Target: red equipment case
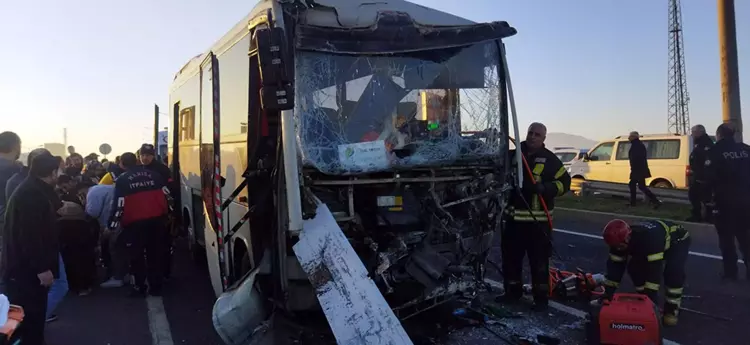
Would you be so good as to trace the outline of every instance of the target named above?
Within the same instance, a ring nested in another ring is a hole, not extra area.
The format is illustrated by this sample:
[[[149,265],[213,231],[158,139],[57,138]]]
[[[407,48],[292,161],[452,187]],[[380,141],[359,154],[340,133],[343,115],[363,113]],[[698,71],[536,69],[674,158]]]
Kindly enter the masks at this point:
[[[639,294],[615,293],[611,301],[604,300],[601,306],[592,309],[588,332],[588,338],[589,344],[614,345],[662,345],[663,343],[659,309],[647,296]]]

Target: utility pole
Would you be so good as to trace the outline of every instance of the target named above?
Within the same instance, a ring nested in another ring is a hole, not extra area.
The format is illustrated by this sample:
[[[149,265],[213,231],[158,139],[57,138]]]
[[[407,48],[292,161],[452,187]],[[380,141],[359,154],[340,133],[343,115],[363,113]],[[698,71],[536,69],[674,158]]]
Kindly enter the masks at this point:
[[[743,129],[741,115],[741,107],[739,82],[738,61],[734,4],[734,0],[718,0],[718,16],[720,51],[721,80],[722,98],[722,119],[723,123],[729,123],[733,125],[736,132],[735,139],[739,142],[743,141],[742,133]]]
[[[153,143],[154,147],[157,152],[158,152],[159,148],[159,141],[158,143],[159,135],[159,106],[156,104],[154,104],[154,124]]]
[[[66,151],[64,152],[67,152],[68,144],[67,128],[63,128],[63,143]]]

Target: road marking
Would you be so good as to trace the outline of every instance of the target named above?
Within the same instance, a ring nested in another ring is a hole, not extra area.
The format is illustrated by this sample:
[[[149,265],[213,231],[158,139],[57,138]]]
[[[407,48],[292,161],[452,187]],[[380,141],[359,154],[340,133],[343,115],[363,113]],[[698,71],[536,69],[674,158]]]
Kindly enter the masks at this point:
[[[602,236],[578,232],[562,229],[554,228],[553,230],[557,232],[573,235],[591,238],[598,239],[603,239]],[[689,251],[689,254],[695,256],[713,259],[718,260],[722,260],[721,256],[699,252]],[[744,264],[744,260],[738,260],[738,263]]]
[[[579,309],[574,308],[554,301],[549,301],[549,306],[552,308],[564,313],[577,317],[581,319],[588,319],[588,313]],[[494,280],[490,279],[485,279],[485,282],[495,289],[503,289],[503,284]],[[663,345],[680,345],[679,343],[665,339],[663,339]]]
[[[573,212],[587,213],[603,215],[612,216],[616,216],[622,218],[652,219],[653,220],[664,220],[664,218],[644,216],[639,216],[635,215],[618,213],[598,211],[586,210],[570,208],[562,207],[555,207],[555,210],[559,210]],[[680,224],[698,227],[704,227],[713,229],[714,225],[710,224],[694,222],[689,222],[680,220],[668,219],[667,220]]]
[[[155,296],[148,296],[146,300],[148,311],[148,316],[149,328],[152,339],[152,345],[174,345],[170,327],[165,310],[162,298]]]

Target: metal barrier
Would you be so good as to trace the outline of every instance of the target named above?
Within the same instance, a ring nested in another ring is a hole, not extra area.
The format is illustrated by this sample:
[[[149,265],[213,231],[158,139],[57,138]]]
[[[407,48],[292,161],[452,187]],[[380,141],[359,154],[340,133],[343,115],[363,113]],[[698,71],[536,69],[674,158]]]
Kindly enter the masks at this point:
[[[596,181],[584,181],[581,185],[581,196],[605,195],[620,196],[628,198],[630,195],[628,184],[620,183],[615,183]],[[669,203],[690,204],[688,196],[688,191],[685,189],[678,189],[656,188],[650,187],[651,191],[661,200]],[[642,192],[638,191],[638,198],[645,198]]]

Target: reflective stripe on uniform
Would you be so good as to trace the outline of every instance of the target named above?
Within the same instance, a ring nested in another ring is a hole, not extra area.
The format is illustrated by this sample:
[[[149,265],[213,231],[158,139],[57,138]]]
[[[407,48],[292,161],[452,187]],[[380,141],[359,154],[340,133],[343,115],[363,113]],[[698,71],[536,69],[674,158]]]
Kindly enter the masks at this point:
[[[614,281],[607,279],[603,282],[603,285],[616,288],[619,287],[619,282]]]
[[[667,288],[666,291],[667,294],[678,295],[682,295],[684,289],[682,288]]]
[[[667,298],[669,297],[665,298],[665,302],[669,304],[674,304],[672,305],[680,306],[681,304],[681,298]]]
[[[547,220],[546,214],[545,216],[533,216],[533,217],[529,215],[525,216],[515,215],[517,216],[513,216],[513,220],[515,221],[524,222],[547,222],[548,218]]]
[[[547,215],[544,211],[536,210],[519,210],[517,209],[512,212],[513,220],[520,221],[547,221]],[[554,210],[549,210],[549,215],[551,219]]]
[[[667,251],[671,246],[671,233],[670,229],[671,229],[667,224],[660,220],[655,220],[661,225],[662,225],[665,231],[665,244],[664,251]]]
[[[566,173],[567,169],[563,166],[558,170],[554,176],[554,179],[558,179]]]
[[[613,254],[610,254],[609,257],[611,261],[616,262],[622,262],[626,261],[626,258],[624,257]]]
[[[524,210],[517,209],[513,210],[513,215],[515,215],[528,216],[532,214],[534,215],[545,216],[546,218],[546,213],[543,211],[538,210],[534,210],[528,211],[530,210]],[[553,212],[551,209],[549,212],[551,215]]]
[[[664,252],[662,252],[653,254],[647,256],[647,260],[648,262],[652,262],[662,260],[664,259]]]
[[[543,163],[537,163],[534,167],[532,173],[533,171],[533,175],[541,175],[544,170],[545,166],[545,164]]]
[[[556,180],[556,181],[553,182],[556,187],[557,191],[556,195],[558,196],[562,196],[564,193],[564,186],[562,183],[562,182]]]
[[[645,289],[647,289],[655,291],[659,291],[660,284],[650,282],[646,282],[644,286]]]

